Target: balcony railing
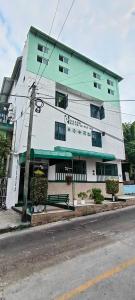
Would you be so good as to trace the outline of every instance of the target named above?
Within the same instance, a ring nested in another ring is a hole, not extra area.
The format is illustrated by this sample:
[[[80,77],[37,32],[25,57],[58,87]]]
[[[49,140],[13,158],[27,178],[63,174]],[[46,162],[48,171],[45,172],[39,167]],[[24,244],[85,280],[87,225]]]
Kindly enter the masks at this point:
[[[117,176],[109,176],[101,175],[97,175],[97,181],[100,182],[104,182],[108,179],[112,179],[119,180],[119,177]]]
[[[0,112],[0,128],[1,130],[12,131],[13,129],[13,123],[11,122],[11,118],[8,117],[8,115]]]

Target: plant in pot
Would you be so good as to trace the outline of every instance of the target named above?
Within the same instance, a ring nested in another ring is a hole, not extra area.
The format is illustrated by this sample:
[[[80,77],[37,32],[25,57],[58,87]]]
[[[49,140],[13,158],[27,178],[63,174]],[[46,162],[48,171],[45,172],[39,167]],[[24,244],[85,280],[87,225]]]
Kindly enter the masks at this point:
[[[101,189],[94,188],[92,189],[91,198],[94,199],[95,204],[102,204],[102,203],[104,200],[104,195],[103,197]]]
[[[44,205],[45,201],[47,198],[48,181],[47,178],[43,177],[36,176],[31,179],[30,190],[30,199],[32,202],[33,207],[34,205],[34,212],[40,212],[44,210]]]
[[[117,197],[116,195],[119,191],[119,181],[117,180],[112,179],[108,179],[107,181],[106,179],[106,190],[107,194],[111,194],[112,196],[112,200],[113,202],[116,201]]]
[[[81,203],[84,204],[85,204],[85,201],[84,201],[87,197],[87,193],[83,192],[81,192],[77,195],[79,196],[77,197],[81,199]]]
[[[66,175],[66,182],[69,186],[71,184],[72,180],[72,175]]]

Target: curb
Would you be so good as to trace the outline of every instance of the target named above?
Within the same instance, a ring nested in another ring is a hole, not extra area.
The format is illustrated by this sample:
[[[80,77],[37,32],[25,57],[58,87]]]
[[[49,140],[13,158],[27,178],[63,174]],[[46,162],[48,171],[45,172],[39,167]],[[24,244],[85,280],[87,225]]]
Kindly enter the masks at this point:
[[[9,227],[11,226],[4,228],[0,229],[0,234],[2,234],[15,231],[20,231],[24,229],[30,228],[31,226],[31,224],[20,224],[20,225],[12,227],[13,226]]]

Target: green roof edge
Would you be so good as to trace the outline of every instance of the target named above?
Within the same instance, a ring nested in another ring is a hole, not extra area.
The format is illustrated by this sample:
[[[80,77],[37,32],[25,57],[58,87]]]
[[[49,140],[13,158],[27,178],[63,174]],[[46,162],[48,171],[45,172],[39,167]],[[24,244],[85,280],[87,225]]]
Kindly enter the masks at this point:
[[[56,45],[56,43],[59,47],[69,51],[71,53],[78,57],[86,62],[86,61],[96,68],[100,69],[101,70],[106,73],[115,78],[120,82],[122,79],[123,81],[123,77],[122,77],[105,67],[97,63],[84,55],[80,53],[68,46],[62,43],[51,37],[45,33],[38,29],[33,26],[31,26],[29,30],[29,32],[33,33],[33,34],[45,37],[47,40]]]

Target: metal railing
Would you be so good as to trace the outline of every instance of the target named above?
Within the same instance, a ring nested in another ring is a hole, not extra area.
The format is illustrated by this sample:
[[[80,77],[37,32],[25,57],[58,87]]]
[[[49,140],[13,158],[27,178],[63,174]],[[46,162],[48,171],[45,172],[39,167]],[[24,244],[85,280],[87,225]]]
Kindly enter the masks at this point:
[[[7,179],[8,181],[7,177],[4,177],[0,178],[0,209],[5,209],[6,207],[6,202],[7,188]]]
[[[97,175],[97,181],[100,182],[104,182],[108,179],[112,179],[119,180],[119,177],[117,176],[109,176],[101,175]]]

